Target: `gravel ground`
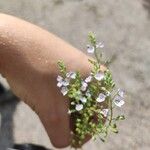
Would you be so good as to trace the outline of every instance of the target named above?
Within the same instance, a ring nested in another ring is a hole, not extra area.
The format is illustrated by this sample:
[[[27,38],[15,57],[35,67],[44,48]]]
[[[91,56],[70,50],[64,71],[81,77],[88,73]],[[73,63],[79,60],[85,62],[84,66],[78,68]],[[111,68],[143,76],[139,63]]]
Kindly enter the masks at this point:
[[[117,135],[112,135],[108,138],[108,142],[104,144],[98,140],[94,142],[91,141],[83,147],[86,150],[115,150],[150,150],[150,83],[149,79],[150,73],[150,0],[70,0],[4,0],[0,0],[0,11],[6,13],[14,15],[34,23],[56,34],[80,49],[84,50],[87,42],[86,38],[89,31],[93,31],[97,33],[97,37],[105,43],[105,53],[108,57],[115,56],[115,60],[112,65],[111,69],[114,74],[114,78],[119,87],[124,87],[127,93],[126,104],[123,111],[126,115],[126,121],[120,123],[120,133]],[[48,147],[52,147],[49,141],[45,131],[36,114],[27,106],[23,103],[14,102],[6,104],[0,106],[1,125],[0,134],[0,150],[3,150],[14,142],[31,142],[47,146]]]

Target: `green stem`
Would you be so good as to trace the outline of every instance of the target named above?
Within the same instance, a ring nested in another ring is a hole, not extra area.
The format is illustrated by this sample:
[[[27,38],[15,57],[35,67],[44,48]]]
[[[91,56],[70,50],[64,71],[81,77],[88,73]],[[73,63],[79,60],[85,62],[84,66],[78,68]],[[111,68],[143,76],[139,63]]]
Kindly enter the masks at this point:
[[[109,99],[110,103],[110,117],[109,124],[110,126],[113,118],[113,107],[112,102],[115,97],[118,93],[118,92],[111,98],[113,99]]]
[[[94,54],[98,63],[100,64],[100,61],[97,53],[97,49],[95,45],[94,46]]]
[[[110,100],[110,117],[109,124],[110,126],[112,121],[113,115],[113,109],[112,104],[112,100]]]

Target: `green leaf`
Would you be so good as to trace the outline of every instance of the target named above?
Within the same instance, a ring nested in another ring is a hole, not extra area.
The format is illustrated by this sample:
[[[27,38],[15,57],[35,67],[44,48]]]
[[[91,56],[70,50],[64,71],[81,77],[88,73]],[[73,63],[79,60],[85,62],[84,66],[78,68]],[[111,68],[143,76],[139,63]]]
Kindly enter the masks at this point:
[[[125,120],[125,116],[123,115],[119,115],[121,116],[117,116],[115,120],[117,121],[120,120]]]
[[[105,139],[101,137],[100,136],[100,140],[103,142],[107,141],[105,140],[107,139]]]
[[[57,63],[60,71],[64,77],[66,74],[66,67],[63,61],[58,61]]]
[[[115,123],[111,125],[110,128],[112,132],[117,133],[118,133],[117,125]]]
[[[89,40],[92,45],[95,46],[96,44],[96,38],[94,33],[93,32],[89,32],[88,37]]]

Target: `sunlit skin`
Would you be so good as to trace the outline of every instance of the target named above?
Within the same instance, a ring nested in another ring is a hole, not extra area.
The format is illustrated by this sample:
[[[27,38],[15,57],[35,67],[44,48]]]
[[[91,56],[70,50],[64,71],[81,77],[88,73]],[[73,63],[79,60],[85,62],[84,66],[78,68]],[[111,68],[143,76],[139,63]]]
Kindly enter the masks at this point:
[[[70,145],[71,140],[70,129],[71,124],[69,115],[67,114],[68,110],[69,104],[66,97],[63,97],[56,86],[56,78],[58,74],[58,70],[57,61],[62,59],[67,66],[68,70],[80,71],[83,76],[89,74],[91,68],[89,67],[88,56],[83,53],[66,42],[45,30],[30,23],[14,17],[3,14],[0,14],[0,72],[7,80],[12,90],[16,95],[33,109],[39,116],[44,126],[53,145],[60,148]],[[90,139],[88,138],[84,141],[86,142]],[[106,69],[104,66],[101,70]]]

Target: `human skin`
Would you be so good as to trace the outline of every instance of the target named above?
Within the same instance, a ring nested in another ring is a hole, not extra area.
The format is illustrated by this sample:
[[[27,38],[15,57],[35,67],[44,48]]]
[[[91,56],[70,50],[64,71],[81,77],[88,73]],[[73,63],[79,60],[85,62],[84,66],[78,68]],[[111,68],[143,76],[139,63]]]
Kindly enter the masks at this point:
[[[67,66],[68,70],[76,71],[77,70],[81,72],[82,76],[86,76],[90,71],[88,59],[89,57],[80,51],[61,39],[50,33],[30,23],[14,17],[4,14],[0,14],[0,72],[7,80],[12,90],[16,95],[33,109],[37,113],[43,124],[53,145],[56,147],[61,148],[70,145],[71,140],[70,129],[71,131],[70,125],[71,123],[69,114],[67,113],[69,106],[69,100],[65,97],[63,97],[59,90],[56,86],[56,78],[59,73],[57,64],[58,60],[63,60]],[[86,138],[85,142],[88,140]]]

